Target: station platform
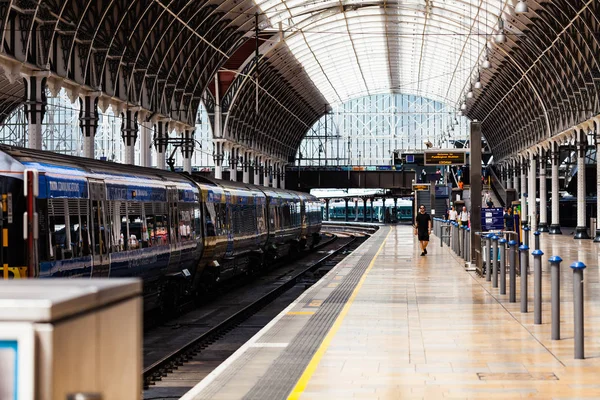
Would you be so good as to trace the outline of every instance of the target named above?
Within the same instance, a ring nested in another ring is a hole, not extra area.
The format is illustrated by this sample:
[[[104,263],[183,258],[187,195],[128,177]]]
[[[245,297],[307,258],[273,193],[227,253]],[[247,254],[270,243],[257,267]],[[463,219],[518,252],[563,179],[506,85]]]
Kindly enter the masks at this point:
[[[529,279],[530,313],[520,314],[518,291],[516,303],[509,303],[509,298],[473,272],[465,271],[462,261],[456,257],[433,236],[426,256],[421,256],[411,226],[383,226],[377,233],[326,275],[188,393],[182,399],[428,399],[449,398],[472,399],[509,399],[516,398],[565,399],[600,398],[600,294],[597,245],[590,240],[577,241],[568,236],[542,235],[543,265],[543,325],[533,325],[533,278]],[[575,260],[582,260],[589,266],[585,272],[585,332],[586,360],[574,360],[572,285],[572,272],[568,265]],[[561,274],[561,330],[562,340],[551,341],[550,310],[550,276],[547,258],[557,254],[564,259]]]

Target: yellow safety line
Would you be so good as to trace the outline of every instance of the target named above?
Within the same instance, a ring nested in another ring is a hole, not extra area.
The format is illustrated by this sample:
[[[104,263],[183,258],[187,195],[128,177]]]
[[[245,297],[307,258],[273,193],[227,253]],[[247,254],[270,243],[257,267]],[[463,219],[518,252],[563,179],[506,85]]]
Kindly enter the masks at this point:
[[[288,312],[287,315],[312,315],[316,312],[312,311],[290,311],[292,312]]]
[[[374,265],[376,260],[383,248],[392,230],[391,228],[389,231],[374,257],[362,276],[348,300],[329,331],[323,340],[320,346],[305,369],[303,373],[287,399],[290,400],[297,400],[305,390],[309,382],[317,368],[321,360],[328,348],[333,338],[341,326],[343,321],[368,274]]]

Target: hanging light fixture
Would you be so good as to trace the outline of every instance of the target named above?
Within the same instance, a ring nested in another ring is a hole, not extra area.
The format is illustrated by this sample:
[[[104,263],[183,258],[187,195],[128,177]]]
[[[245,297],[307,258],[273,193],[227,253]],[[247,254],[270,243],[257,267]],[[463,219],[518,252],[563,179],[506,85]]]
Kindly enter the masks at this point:
[[[491,68],[491,62],[490,62],[488,57],[488,53],[487,48],[485,52],[484,60],[482,63],[482,67],[483,69],[487,69]]]
[[[494,39],[496,44],[501,44],[506,42],[506,36],[504,32],[504,20],[501,18],[499,18],[498,25],[498,32],[495,37]]]
[[[466,110],[467,106],[465,102],[463,102],[461,106],[461,110]]]
[[[471,89],[467,92],[466,97],[466,98],[470,99],[473,98],[474,95]]]
[[[528,6],[525,0],[519,0],[516,6],[515,7],[515,12],[519,14],[520,13],[526,13],[530,10],[528,10]]]
[[[482,82],[481,84],[479,73],[476,79],[476,83],[475,81],[474,88],[477,89],[481,89],[482,87]]]

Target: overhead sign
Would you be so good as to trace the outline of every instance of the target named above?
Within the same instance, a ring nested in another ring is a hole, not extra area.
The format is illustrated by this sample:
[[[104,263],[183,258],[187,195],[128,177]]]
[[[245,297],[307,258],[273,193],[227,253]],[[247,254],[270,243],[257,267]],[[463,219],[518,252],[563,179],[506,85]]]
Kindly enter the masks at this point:
[[[415,191],[425,190],[429,191],[430,189],[430,184],[413,184],[412,186],[412,190]]]
[[[424,165],[462,165],[466,164],[466,157],[464,151],[452,151],[435,150],[431,151],[424,151],[425,159]]]

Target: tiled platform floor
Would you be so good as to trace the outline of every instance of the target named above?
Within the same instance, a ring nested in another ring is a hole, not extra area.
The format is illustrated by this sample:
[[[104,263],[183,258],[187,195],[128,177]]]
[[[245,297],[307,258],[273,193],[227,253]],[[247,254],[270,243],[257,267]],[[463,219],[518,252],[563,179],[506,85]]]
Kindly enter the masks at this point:
[[[427,256],[420,257],[411,227],[399,226],[382,229],[356,253],[348,258],[281,315],[185,397],[190,399],[285,398],[282,394],[268,398],[268,385],[292,386],[291,398],[310,399],[418,399],[422,398],[497,399],[519,398],[564,399],[600,398],[600,275],[597,250],[600,246],[589,241],[575,241],[569,236],[542,235],[542,248],[544,252],[543,325],[533,325],[533,303],[529,305],[530,313],[521,315],[519,303],[511,303],[484,279],[464,270],[462,263],[434,238]],[[315,337],[306,329],[309,320],[318,316],[317,312],[365,254],[373,254],[381,249],[348,300],[314,354],[289,354],[287,363],[279,363],[277,382],[265,375],[290,346]],[[583,260],[588,266],[585,275],[586,360],[573,360],[572,273],[568,265],[575,260]],[[549,271],[546,259],[551,255],[560,255],[564,260],[562,272],[562,341],[550,341]],[[297,374],[290,373],[291,383],[280,378],[300,365],[309,365],[298,380]],[[530,274],[529,298],[533,300],[533,278]],[[259,382],[263,391],[257,390]]]

